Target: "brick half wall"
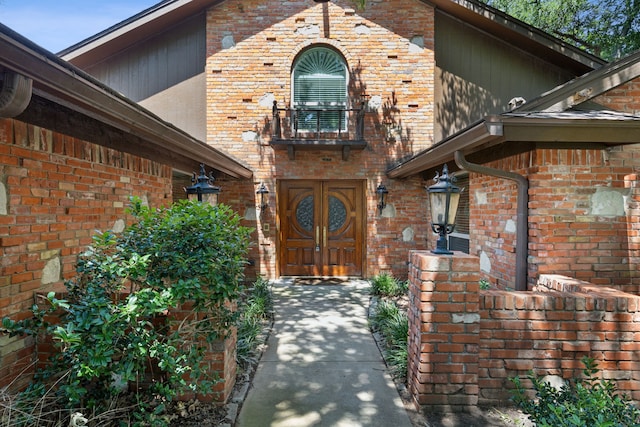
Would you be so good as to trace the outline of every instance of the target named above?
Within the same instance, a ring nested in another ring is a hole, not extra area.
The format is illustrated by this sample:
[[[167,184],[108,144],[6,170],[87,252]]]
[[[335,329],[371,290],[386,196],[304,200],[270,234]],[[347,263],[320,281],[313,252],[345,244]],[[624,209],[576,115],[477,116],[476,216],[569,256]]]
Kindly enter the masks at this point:
[[[541,376],[554,375],[567,379],[580,376],[583,368],[581,358],[588,355],[597,361],[602,378],[615,380],[619,390],[628,395],[637,403],[640,399],[640,327],[640,297],[560,275],[541,275],[533,292],[521,292],[478,289],[479,258],[456,252],[453,256],[441,256],[422,251],[414,251],[410,253],[409,277],[410,283],[408,388],[417,404],[432,410],[465,411],[474,406],[509,405],[512,386],[509,378],[518,376],[524,379],[530,370]],[[531,383],[525,379],[522,384],[531,390]]]

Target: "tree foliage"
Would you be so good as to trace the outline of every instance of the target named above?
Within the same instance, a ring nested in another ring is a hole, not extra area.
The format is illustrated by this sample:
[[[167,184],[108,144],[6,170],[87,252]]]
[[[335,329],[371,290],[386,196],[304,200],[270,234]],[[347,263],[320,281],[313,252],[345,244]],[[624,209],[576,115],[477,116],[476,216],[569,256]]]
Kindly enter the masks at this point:
[[[555,36],[562,40],[608,60],[613,60],[626,55],[640,48],[640,0],[480,0],[485,3]]]

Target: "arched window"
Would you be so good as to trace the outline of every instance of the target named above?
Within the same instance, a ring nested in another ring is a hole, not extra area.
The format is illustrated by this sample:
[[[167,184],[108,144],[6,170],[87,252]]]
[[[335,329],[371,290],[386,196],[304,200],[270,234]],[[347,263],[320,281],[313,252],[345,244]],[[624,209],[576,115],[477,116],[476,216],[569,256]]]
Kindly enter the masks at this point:
[[[325,47],[313,47],[302,53],[295,62],[292,75],[293,85],[293,108],[297,110],[297,129],[305,131],[320,131],[329,132],[346,130],[347,107],[347,90],[348,76],[346,63],[340,54],[333,50]]]

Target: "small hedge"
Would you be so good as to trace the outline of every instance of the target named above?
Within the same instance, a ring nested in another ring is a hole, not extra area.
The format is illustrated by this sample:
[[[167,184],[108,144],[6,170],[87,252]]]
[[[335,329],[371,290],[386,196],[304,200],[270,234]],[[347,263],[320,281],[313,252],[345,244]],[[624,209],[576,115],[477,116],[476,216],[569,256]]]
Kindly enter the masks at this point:
[[[237,337],[238,335],[236,358],[240,367],[245,368],[250,364],[255,361],[255,351],[259,343],[257,339],[264,329],[265,322],[273,316],[273,298],[269,282],[260,276],[255,282],[251,288],[247,290],[245,298],[240,301],[238,309],[239,316]]]
[[[534,400],[528,397],[520,379],[516,377],[511,379],[515,387],[513,400],[529,417],[537,427],[627,427],[640,426],[640,410],[631,403],[627,396],[616,393],[616,387],[614,382],[610,380],[599,380],[595,376],[599,371],[593,359],[585,356],[581,361],[585,365],[584,378],[565,383],[559,390],[555,388],[531,372],[527,378],[531,381],[536,392]]]
[[[33,317],[19,322],[5,317],[2,322],[2,332],[12,335],[30,335],[37,338],[48,337],[57,350],[44,368],[37,371],[33,383],[4,411],[11,414],[11,426],[38,426],[69,425],[73,412],[81,413],[90,425],[167,426],[170,420],[166,404],[182,393],[209,394],[220,379],[209,372],[206,356],[210,344],[225,337],[238,316],[231,308],[240,296],[251,229],[240,226],[240,217],[224,205],[213,207],[202,203],[182,201],[161,209],[150,209],[134,198],[130,210],[136,221],[119,235],[109,232],[97,233],[90,248],[79,256],[75,277],[66,283],[67,292],[64,301],[52,293],[33,309]],[[47,408],[33,406],[45,401],[52,404]],[[60,322],[50,323],[54,315]]]

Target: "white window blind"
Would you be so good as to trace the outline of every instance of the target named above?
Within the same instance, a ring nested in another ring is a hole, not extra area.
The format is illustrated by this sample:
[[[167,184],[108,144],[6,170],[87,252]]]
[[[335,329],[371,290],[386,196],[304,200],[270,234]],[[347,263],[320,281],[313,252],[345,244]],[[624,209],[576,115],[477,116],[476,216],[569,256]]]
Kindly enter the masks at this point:
[[[316,47],[308,50],[301,55],[295,64],[293,72],[293,108],[298,110],[297,119],[298,130],[319,131],[329,132],[346,129],[347,113],[347,67],[339,54],[331,49],[320,47]]]

